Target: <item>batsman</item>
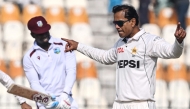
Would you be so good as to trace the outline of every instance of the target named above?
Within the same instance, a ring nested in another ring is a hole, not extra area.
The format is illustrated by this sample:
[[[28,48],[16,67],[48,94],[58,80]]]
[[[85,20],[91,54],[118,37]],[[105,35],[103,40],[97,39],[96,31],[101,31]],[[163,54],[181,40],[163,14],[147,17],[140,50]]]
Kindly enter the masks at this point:
[[[30,19],[27,24],[28,29],[31,31],[31,35],[35,40],[33,45],[25,55],[23,59],[24,72],[30,84],[31,88],[42,93],[53,96],[52,97],[52,102],[46,105],[43,105],[39,103],[37,103],[37,109],[78,109],[78,105],[72,97],[72,93],[71,91],[73,86],[76,79],[76,58],[74,52],[69,52],[65,53],[64,51],[66,43],[66,42],[60,39],[52,37],[49,32],[49,31],[51,27],[47,22],[45,18],[41,16],[37,16]]]

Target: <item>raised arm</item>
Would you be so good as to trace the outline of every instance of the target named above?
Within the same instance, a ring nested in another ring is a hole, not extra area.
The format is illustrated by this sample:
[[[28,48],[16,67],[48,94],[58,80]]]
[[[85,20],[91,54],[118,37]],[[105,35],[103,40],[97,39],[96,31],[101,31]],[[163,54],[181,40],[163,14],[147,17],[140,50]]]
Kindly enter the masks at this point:
[[[153,39],[151,53],[150,51],[150,56],[162,58],[166,59],[173,58],[179,58],[181,56],[183,49],[184,44],[183,41],[186,36],[186,32],[185,31],[180,25],[180,23],[178,23],[176,30],[174,34],[174,35],[176,38],[175,42],[173,43],[175,44],[171,44],[167,42],[162,38],[159,37],[155,37],[155,39]]]

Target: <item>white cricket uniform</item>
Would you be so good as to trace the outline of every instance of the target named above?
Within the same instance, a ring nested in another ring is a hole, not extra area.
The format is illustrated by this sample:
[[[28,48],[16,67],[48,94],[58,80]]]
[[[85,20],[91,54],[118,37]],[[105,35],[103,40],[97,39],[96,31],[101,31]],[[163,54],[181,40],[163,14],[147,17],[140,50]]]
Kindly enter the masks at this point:
[[[149,109],[155,109],[154,97],[155,91],[155,78],[156,74],[155,73],[156,69],[157,61],[158,58],[162,58],[166,59],[173,58],[178,58],[182,54],[183,48],[183,43],[179,44],[176,40],[174,44],[170,44],[167,42],[162,38],[145,32],[144,29],[142,29],[137,33],[125,43],[123,38],[120,38],[116,43],[114,47],[108,50],[102,50],[95,48],[79,43],[78,46],[77,50],[82,53],[99,62],[103,64],[107,64],[107,65],[111,64],[116,63],[116,96],[115,101],[113,108],[116,109],[122,109],[122,106],[126,107],[124,106],[126,105],[116,106],[115,105],[120,104],[127,103],[128,107],[129,107],[135,102],[144,102],[148,105]],[[173,36],[167,36],[170,37],[175,37]],[[142,108],[145,109],[147,108]]]
[[[65,48],[66,42],[60,39],[51,37],[49,41],[51,44],[48,50],[49,51],[46,51],[39,46],[38,46],[35,41],[34,44],[30,50],[25,54],[23,61],[24,71],[32,89],[51,95],[54,95],[58,97],[55,99],[59,99],[60,94],[64,92],[71,94],[71,91],[73,86],[76,79],[76,58],[74,52],[68,52],[66,53],[64,52]],[[71,108],[77,108],[77,104],[75,102],[71,103]],[[40,109],[45,109],[45,107],[38,103],[37,104]]]
[[[0,83],[1,83],[7,88],[9,88],[14,82],[9,76],[0,70]],[[27,101],[26,100],[26,99],[18,96],[15,96],[19,102],[21,104]]]

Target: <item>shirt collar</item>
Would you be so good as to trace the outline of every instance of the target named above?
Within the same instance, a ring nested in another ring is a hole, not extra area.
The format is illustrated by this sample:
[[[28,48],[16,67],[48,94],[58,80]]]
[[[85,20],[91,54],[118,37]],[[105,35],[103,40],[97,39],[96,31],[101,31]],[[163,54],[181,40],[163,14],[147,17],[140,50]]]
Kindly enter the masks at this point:
[[[128,37],[127,39],[126,37],[121,40],[125,43],[127,43],[128,39]]]
[[[137,40],[141,37],[140,36],[144,34],[145,32],[145,30],[141,28],[140,27],[140,31],[135,34],[132,38],[125,38],[127,37],[123,38],[122,42],[123,40],[126,44],[128,40],[133,40],[131,39]]]
[[[145,30],[141,28],[140,27],[140,31],[135,34],[132,38],[133,39],[138,40],[145,32]]]
[[[43,49],[41,47],[37,45],[36,41],[34,41],[34,45],[33,48],[36,49]],[[53,39],[50,35],[50,38],[49,43],[51,43],[52,45],[53,41]]]

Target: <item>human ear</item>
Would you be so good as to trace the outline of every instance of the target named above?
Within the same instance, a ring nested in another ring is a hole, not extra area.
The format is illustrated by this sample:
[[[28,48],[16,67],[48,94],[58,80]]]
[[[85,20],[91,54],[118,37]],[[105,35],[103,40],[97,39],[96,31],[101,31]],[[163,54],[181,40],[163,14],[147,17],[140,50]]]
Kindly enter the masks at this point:
[[[134,27],[136,24],[136,20],[137,19],[133,18],[132,17],[131,22],[132,27]]]

